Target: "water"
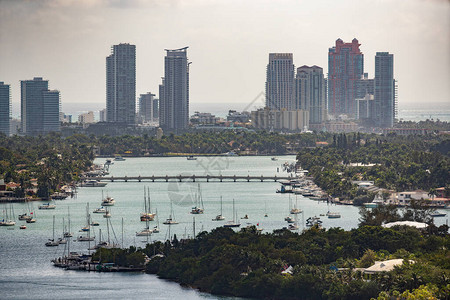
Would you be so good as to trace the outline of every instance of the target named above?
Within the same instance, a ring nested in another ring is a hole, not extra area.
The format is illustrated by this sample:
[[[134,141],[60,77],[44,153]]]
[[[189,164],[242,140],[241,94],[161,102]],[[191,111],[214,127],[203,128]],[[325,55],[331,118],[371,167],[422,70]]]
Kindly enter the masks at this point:
[[[142,297],[156,299],[217,299],[217,297],[179,286],[178,284],[159,279],[155,275],[116,273],[92,273],[63,270],[52,266],[50,259],[64,255],[64,244],[57,247],[44,247],[45,242],[52,237],[53,214],[56,218],[55,235],[60,238],[63,230],[62,219],[68,224],[68,211],[70,211],[71,229],[75,238],[82,227],[86,225],[86,207],[89,202],[89,212],[100,206],[102,195],[108,194],[116,199],[116,203],[111,209],[112,216],[111,221],[110,239],[122,244],[122,232],[124,246],[145,246],[146,237],[136,237],[135,233],[145,228],[145,223],[138,220],[143,208],[144,187],[148,187],[150,191],[152,210],[158,209],[160,232],[149,237],[150,240],[165,240],[168,236],[168,226],[161,223],[171,214],[170,200],[173,200],[173,215],[178,224],[170,227],[171,235],[176,234],[178,238],[193,236],[193,215],[189,213],[198,190],[198,183],[156,182],[111,182],[104,188],[80,187],[76,198],[56,201],[57,208],[53,210],[38,210],[37,206],[41,203],[14,204],[13,208],[16,216],[30,209],[36,213],[37,223],[27,225],[26,231],[18,229],[23,221],[18,221],[14,228],[0,227],[0,279],[1,299],[96,298],[135,298]],[[294,205],[296,201],[295,195],[274,193],[280,184],[273,182],[227,182],[201,182],[200,187],[205,209],[204,215],[195,215],[196,231],[210,230],[233,218],[232,203],[234,198],[241,227],[256,223],[267,232],[287,226],[283,218],[289,214],[289,197]],[[110,170],[110,176],[138,176],[192,174],[203,175],[207,173],[217,175],[270,175],[287,176],[282,172],[280,164],[286,161],[294,162],[295,156],[284,156],[273,162],[269,157],[200,157],[195,161],[189,161],[182,157],[160,158],[128,158],[124,161],[115,161]],[[339,211],[343,216],[339,219],[329,219],[322,217],[324,227],[341,227],[345,229],[355,228],[358,223],[358,208],[351,206],[329,206],[299,196],[296,203],[305,212],[299,216],[300,229],[304,228],[306,218],[332,211]],[[99,214],[91,214],[93,220],[100,223],[100,227],[94,227],[92,234],[98,237],[101,228],[103,239],[107,239],[106,220]],[[70,242],[70,251],[87,252],[88,242]],[[211,221],[220,212],[220,199],[221,195],[223,199],[223,213],[226,221]],[[438,224],[445,223],[445,218],[438,218]],[[106,159],[97,159],[95,163],[104,163]],[[246,214],[250,217],[246,220],[240,218]],[[11,207],[4,204],[2,210]],[[156,220],[149,225],[155,227]],[[122,217],[124,226],[122,231]]]

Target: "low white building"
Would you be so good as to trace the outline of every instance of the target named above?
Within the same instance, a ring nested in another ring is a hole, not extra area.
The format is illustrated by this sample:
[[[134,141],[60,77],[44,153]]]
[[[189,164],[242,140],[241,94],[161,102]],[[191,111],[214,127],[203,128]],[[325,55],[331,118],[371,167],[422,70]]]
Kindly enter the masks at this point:
[[[397,194],[397,201],[398,205],[405,206],[409,205],[412,199],[413,200],[425,200],[430,198],[427,192],[426,192],[422,190],[417,190],[415,191],[409,191],[401,192]]]

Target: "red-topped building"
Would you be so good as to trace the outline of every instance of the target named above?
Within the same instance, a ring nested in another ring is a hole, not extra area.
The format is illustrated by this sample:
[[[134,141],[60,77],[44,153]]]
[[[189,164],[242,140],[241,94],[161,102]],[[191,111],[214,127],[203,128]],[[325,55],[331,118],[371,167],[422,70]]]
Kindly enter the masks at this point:
[[[351,43],[344,43],[341,39],[337,39],[334,47],[329,48],[328,59],[328,110],[329,114],[336,116],[344,114],[350,117],[355,117],[356,113],[356,105],[355,101],[356,97],[356,82],[361,79],[364,73],[364,59],[363,54],[360,50],[360,45],[357,39],[355,37]]]

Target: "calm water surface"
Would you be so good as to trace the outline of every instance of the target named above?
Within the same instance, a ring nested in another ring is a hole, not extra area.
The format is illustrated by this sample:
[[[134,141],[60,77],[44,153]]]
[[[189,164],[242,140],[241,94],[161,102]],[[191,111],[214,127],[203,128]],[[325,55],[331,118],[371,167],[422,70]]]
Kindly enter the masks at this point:
[[[267,232],[287,226],[284,217],[288,215],[290,206],[296,205],[304,211],[298,218],[300,229],[304,228],[306,218],[332,211],[340,211],[341,219],[329,219],[322,217],[324,227],[356,228],[358,221],[358,208],[351,206],[329,206],[325,203],[319,203],[300,196],[274,193],[280,184],[273,182],[202,182],[198,183],[186,182],[181,183],[173,182],[113,182],[102,188],[83,187],[78,189],[77,197],[56,202],[56,210],[37,210],[38,203],[14,204],[12,208],[17,219],[18,214],[34,210],[37,220],[36,224],[27,224],[27,230],[18,229],[23,221],[18,221],[14,228],[0,227],[0,299],[36,299],[63,298],[67,299],[106,298],[126,299],[139,297],[157,299],[218,299],[218,297],[199,292],[146,274],[94,273],[67,271],[53,267],[50,260],[63,255],[66,246],[44,247],[46,240],[52,237],[53,215],[56,219],[55,237],[61,237],[63,229],[63,218],[67,228],[70,213],[70,227],[75,236],[80,235],[79,230],[86,225],[86,211],[89,204],[89,212],[100,206],[102,196],[111,195],[117,202],[111,209],[112,217],[109,239],[125,246],[144,246],[148,238],[134,236],[146,225],[138,219],[144,207],[144,188],[149,188],[152,210],[158,212],[158,218],[149,225],[153,227],[159,222],[160,232],[151,236],[148,240],[165,240],[169,235],[169,226],[161,224],[171,214],[179,224],[170,226],[170,235],[176,234],[178,238],[192,236],[194,216],[189,213],[200,191],[205,209],[204,214],[195,216],[196,232],[212,229],[225,223],[211,220],[220,212],[221,197],[225,222],[233,219],[232,204],[234,199],[238,218],[242,227],[256,223]],[[295,156],[283,156],[274,161],[267,157],[200,157],[195,161],[189,161],[184,158],[129,158],[125,161],[115,161],[110,170],[110,176],[138,176],[191,174],[202,175],[208,174],[239,175],[272,175],[285,176],[280,165],[286,161],[294,162]],[[100,223],[92,232],[98,239],[101,228],[103,240],[108,238],[106,220],[100,214],[91,214],[92,219]],[[87,252],[88,242],[70,242],[70,251]],[[2,205],[2,211],[11,210],[10,205]],[[97,159],[95,163],[104,163],[106,159]],[[445,218],[440,218],[436,223],[445,223]],[[247,214],[249,219],[239,219]]]

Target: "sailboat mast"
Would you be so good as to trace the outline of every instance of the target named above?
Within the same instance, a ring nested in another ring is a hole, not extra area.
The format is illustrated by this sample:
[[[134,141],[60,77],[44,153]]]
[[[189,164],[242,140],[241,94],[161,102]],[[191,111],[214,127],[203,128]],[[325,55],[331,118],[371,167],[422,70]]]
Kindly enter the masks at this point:
[[[151,213],[152,209],[151,211],[151,205],[150,192],[148,187],[147,186],[147,190],[148,204],[148,213]]]

